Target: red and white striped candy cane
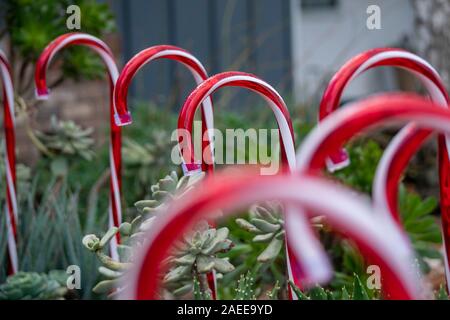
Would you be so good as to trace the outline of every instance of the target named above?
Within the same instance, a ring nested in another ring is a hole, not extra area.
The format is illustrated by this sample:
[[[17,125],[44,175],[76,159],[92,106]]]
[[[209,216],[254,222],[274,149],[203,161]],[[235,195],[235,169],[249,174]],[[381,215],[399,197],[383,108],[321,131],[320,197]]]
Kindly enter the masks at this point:
[[[431,97],[435,102],[446,106],[447,96],[441,78],[431,65],[420,57],[402,49],[388,48],[379,48],[377,49],[372,49],[355,56],[343,65],[330,81],[324,93],[320,104],[319,115],[319,121],[321,121],[332,113],[338,108],[343,92],[350,82],[366,71],[377,67],[388,66],[398,67],[406,70],[412,73],[418,77],[427,89]],[[327,166],[330,171],[334,171],[346,166],[349,162],[346,150],[342,149],[340,151],[333,154],[327,159]],[[422,135],[426,134],[422,129]]]
[[[325,92],[321,104],[320,115],[321,120],[337,108],[343,91],[350,82],[362,73],[372,68],[382,66],[392,66],[401,68],[410,72],[418,78],[427,90],[432,101],[443,107],[448,107],[449,100],[448,95],[442,80],[437,71],[427,62],[416,55],[401,49],[381,48],[367,51],[349,60],[334,76]],[[374,204],[380,207],[380,212],[388,213],[400,223],[400,215],[398,211],[398,190],[399,182],[410,160],[430,134],[429,130],[418,130],[412,122],[399,132],[385,150],[376,171],[373,183],[373,196]],[[448,229],[450,225],[450,208],[448,204],[450,199],[450,191],[446,187],[450,184],[449,178],[450,164],[448,154],[448,136],[439,135],[439,147],[440,185],[443,229]],[[446,248],[450,247],[450,239],[444,239]],[[450,283],[450,274],[447,269],[447,283]],[[333,167],[332,161],[328,161],[329,167]],[[449,253],[447,251],[446,260]]]
[[[159,276],[167,266],[159,263],[168,257],[175,242],[196,220],[204,218],[213,218],[219,210],[228,215],[255,202],[270,200],[278,200],[295,207],[300,206],[312,216],[324,215],[335,230],[345,235],[355,241],[363,254],[380,267],[382,274],[383,295],[389,299],[420,299],[422,296],[416,270],[413,263],[414,255],[407,240],[403,235],[396,224],[386,223],[383,216],[374,215],[370,206],[365,199],[355,196],[354,192],[348,190],[331,182],[313,176],[284,174],[268,176],[261,176],[254,173],[239,172],[232,175],[220,173],[201,182],[202,193],[194,192],[171,204],[165,215],[159,216],[147,233],[147,243],[140,251],[131,271],[124,280],[125,289],[119,298],[128,299],[158,299],[160,280]]]
[[[129,86],[136,73],[146,64],[159,59],[167,59],[179,62],[186,66],[193,76],[197,84],[199,84],[208,78],[206,70],[202,64],[197,58],[187,51],[178,47],[170,45],[158,45],[143,50],[130,59],[121,71],[116,84],[114,92],[114,103],[116,110],[127,110],[127,98]],[[207,98],[202,105],[202,135],[206,132],[211,133],[214,127],[213,118],[213,106],[211,98]],[[191,171],[200,169],[196,166],[187,166],[183,163],[183,170],[186,175]],[[206,172],[212,168],[205,167],[203,168]],[[212,137],[208,140],[212,142]]]
[[[5,154],[6,192],[6,196],[5,213],[7,230],[8,256],[9,263],[8,270],[8,274],[15,274],[18,270],[17,239],[17,227],[18,215],[16,191],[16,169],[15,146],[15,125],[14,102],[14,92],[10,67],[8,62],[4,53],[0,49],[0,72],[3,84],[4,125],[5,135]]]
[[[450,111],[434,103],[414,95],[398,94],[388,94],[374,97],[354,103],[350,107],[337,111],[322,122],[319,129],[313,130],[297,153],[298,169],[302,171],[315,171],[321,169],[328,155],[342,146],[349,139],[363,130],[388,123],[414,121],[415,125],[428,130],[432,129],[446,135],[450,134]],[[448,248],[447,242],[450,237],[450,230],[444,226],[443,233],[446,243],[446,255],[448,256]],[[380,214],[390,218],[390,212],[381,212],[385,207],[374,205]],[[400,169],[395,166],[391,166],[387,174],[393,174],[392,170]],[[446,258],[446,268],[448,271],[448,257]]]
[[[144,65],[158,59],[167,59],[179,62],[186,66],[193,76],[197,85],[208,78],[206,70],[199,60],[189,52],[181,48],[170,45],[158,45],[143,50],[129,60],[122,70],[117,80],[114,92],[114,103],[116,110],[127,110],[127,98],[129,85],[136,74]],[[209,129],[214,129],[213,116],[213,106],[211,98],[207,98],[202,105],[202,136],[206,133],[210,134],[214,131]],[[190,174],[201,169],[199,165],[186,165],[182,162],[182,166],[184,174]],[[208,275],[209,282],[214,298],[216,297],[215,282],[215,278],[213,273]],[[213,168],[205,166],[202,169],[209,172]],[[208,141],[203,142],[206,147]],[[209,141],[213,141],[211,136]]]
[[[272,86],[255,76],[247,73],[239,72],[224,72],[211,77],[198,86],[189,96],[182,108],[178,122],[180,149],[181,154],[186,164],[195,164],[193,140],[185,141],[184,132],[189,132],[192,138],[192,125],[196,111],[202,102],[209,97],[220,88],[233,86],[245,88],[255,92],[264,98],[275,115],[279,127],[281,140],[282,160],[289,172],[295,170],[295,145],[291,119],[287,107],[282,98]],[[307,280],[312,280],[312,284],[328,280],[332,273],[328,260],[323,251],[312,230],[306,217],[292,214],[292,207],[286,206],[286,223],[296,230],[295,237],[287,237],[286,246],[289,278],[303,288]],[[202,158],[202,164],[206,161]]]
[[[120,126],[131,123],[131,116],[127,110],[123,113],[116,112],[112,101],[112,97],[115,83],[118,77],[118,71],[113,54],[109,47],[101,40],[88,34],[80,33],[68,33],[58,37],[49,44],[41,54],[37,62],[35,73],[36,95],[38,99],[48,99],[49,91],[47,87],[46,75],[49,64],[55,55],[64,48],[75,45],[79,45],[88,47],[98,53],[107,67],[110,89],[110,146],[109,150],[110,170],[110,194],[109,217],[109,227],[116,226],[118,228],[122,221],[121,202],[121,131]],[[111,254],[114,260],[118,260],[117,249],[117,244],[120,243],[120,235],[118,232],[116,236],[110,243]]]

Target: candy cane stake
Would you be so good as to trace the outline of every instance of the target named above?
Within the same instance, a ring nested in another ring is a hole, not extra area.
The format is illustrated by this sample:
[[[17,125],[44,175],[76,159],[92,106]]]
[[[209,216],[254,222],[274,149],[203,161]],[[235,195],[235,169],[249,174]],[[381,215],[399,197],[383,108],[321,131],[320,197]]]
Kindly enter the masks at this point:
[[[319,121],[323,120],[338,108],[343,92],[350,82],[356,78],[361,74],[373,68],[384,66],[392,66],[404,69],[414,74],[422,83],[425,86],[433,101],[443,106],[447,106],[448,98],[445,88],[439,75],[430,64],[418,56],[401,49],[385,48],[379,48],[366,51],[358,55],[351,59],[334,75],[326,89],[322,98],[319,111]],[[327,160],[327,166],[330,171],[334,171],[344,167],[349,163],[348,156],[344,148],[330,156]],[[416,139],[420,145],[426,135],[423,129],[420,134],[418,131]]]
[[[324,215],[336,230],[355,240],[362,253],[380,266],[382,273],[383,294],[389,299],[421,299],[420,287],[413,261],[413,254],[407,240],[402,235],[397,225],[391,223],[385,224],[384,217],[374,215],[369,204],[349,190],[316,177],[304,175],[284,175],[262,176],[240,172],[234,175],[218,174],[202,182],[202,193],[194,192],[171,204],[165,215],[158,216],[151,228],[147,232],[147,241],[145,246],[141,249],[131,272],[125,277],[124,282],[127,286],[120,297],[124,299],[157,299],[159,291],[159,275],[165,271],[160,262],[170,255],[170,250],[178,238],[198,219],[210,218],[220,209],[224,214],[229,215],[239,209],[256,202],[268,200],[278,200],[291,205],[304,207],[313,216],[317,214]],[[325,194],[328,201],[322,201]]]
[[[337,108],[343,91],[348,84],[360,74],[372,68],[380,66],[392,66],[401,68],[409,71],[419,79],[427,90],[432,101],[443,107],[448,107],[449,101],[448,95],[442,80],[438,73],[428,62],[417,56],[401,49],[382,48],[367,51],[354,57],[341,68],[333,78],[325,92],[321,103],[320,118],[323,119]],[[430,130],[418,130],[412,122],[400,131],[388,146],[383,154],[374,177],[373,186],[373,197],[374,205],[380,208],[379,212],[390,213],[396,221],[400,223],[400,215],[398,211],[398,188],[400,180],[411,158],[418,150],[422,144],[430,135]],[[447,187],[449,183],[450,163],[447,154],[450,141],[447,136],[439,136],[439,158],[440,190],[441,206],[443,225],[449,225],[450,217],[450,191]],[[327,163],[330,170],[339,169],[339,164],[335,165],[329,159]],[[447,277],[448,289],[450,292],[450,273],[447,269]],[[341,150],[338,154],[345,154]]]
[[[46,75],[49,64],[57,53],[64,48],[75,45],[79,45],[88,47],[98,53],[107,67],[110,87],[110,145],[109,149],[110,171],[110,194],[109,217],[109,227],[119,227],[122,221],[121,202],[121,133],[120,126],[131,123],[131,116],[127,109],[122,112],[117,112],[112,102],[113,89],[118,76],[118,70],[111,50],[103,41],[93,36],[82,33],[67,33],[55,39],[44,49],[39,58],[36,65],[35,75],[36,93],[37,98],[43,100],[48,99],[49,91],[47,87]],[[117,245],[120,241],[120,235],[118,232],[116,236],[110,243],[111,254],[113,259],[118,260]]]
[[[179,62],[186,66],[193,76],[197,84],[199,84],[208,78],[206,70],[199,60],[187,51],[179,47],[168,45],[158,45],[143,50],[129,60],[122,70],[117,80],[114,92],[114,104],[116,109],[126,112],[127,108],[127,98],[129,86],[136,73],[146,64],[159,59],[167,59]],[[212,135],[213,131],[208,129],[214,129],[213,116],[213,105],[210,97],[203,102],[202,115],[202,137],[206,131]],[[194,171],[200,169],[196,166],[191,166],[187,167],[183,163],[183,172],[188,175],[190,171]],[[209,166],[202,168],[206,171],[213,169]],[[213,137],[209,135],[209,141],[213,142]],[[213,152],[211,156],[213,157]]]
[[[16,169],[15,146],[15,124],[14,101],[14,91],[13,87],[10,67],[8,62],[4,53],[0,49],[0,72],[3,84],[4,125],[5,135],[5,156],[6,186],[6,197],[5,212],[7,231],[8,255],[8,274],[15,274],[18,270],[17,239],[17,227],[18,215],[16,191]]]
[[[299,171],[315,171],[321,168],[328,154],[340,147],[349,139],[361,131],[373,127],[387,123],[413,121],[421,128],[431,128],[444,134],[450,134],[450,110],[439,108],[433,103],[414,95],[390,94],[371,98],[355,103],[350,107],[335,112],[333,116],[321,122],[320,129],[315,129],[307,138],[297,154],[298,167]],[[443,213],[442,217],[447,276],[449,271],[448,261],[450,242],[450,222],[448,217]],[[383,207],[376,205],[378,212],[387,217],[391,216],[389,212],[383,212]],[[404,136],[400,136],[393,142],[397,145]],[[394,170],[399,168],[392,166],[388,170]],[[448,153],[442,156],[449,157]],[[405,131],[402,135],[409,133]],[[386,172],[390,175],[391,171]]]
[[[289,112],[283,100],[274,88],[262,80],[253,75],[240,72],[225,72],[211,77],[198,86],[189,96],[182,108],[178,123],[178,129],[182,132],[189,131],[192,138],[192,125],[196,111],[202,102],[209,97],[220,88],[232,86],[245,88],[254,91],[264,98],[275,115],[280,131],[283,161],[290,171],[295,170],[295,153],[293,131]],[[302,287],[323,282],[329,279],[332,275],[331,267],[327,258],[323,252],[319,243],[313,233],[306,217],[291,214],[292,209],[287,206],[286,211],[286,224],[296,228],[295,234],[302,234],[302,240],[298,237],[287,237],[287,244],[288,270],[289,278]],[[186,164],[195,164],[193,141],[181,141],[185,138],[180,136],[180,150]]]
[[[179,47],[168,45],[158,45],[143,50],[130,59],[124,67],[117,80],[114,92],[114,105],[116,109],[124,111],[128,110],[127,105],[127,98],[129,86],[136,73],[146,64],[159,59],[167,59],[176,61],[186,66],[193,76],[197,84],[208,78],[206,70],[199,60],[187,51]],[[214,126],[213,119],[213,107],[212,100],[209,98],[203,102],[202,115],[202,137],[206,132],[212,135]],[[183,173],[188,175],[201,169],[205,171],[212,171],[213,166],[205,165],[201,168],[197,165],[187,165],[182,163]],[[208,280],[212,293],[214,300],[216,296],[215,278],[213,273],[208,274]],[[213,147],[213,136],[208,136],[211,146],[211,157],[214,158]],[[207,140],[204,146],[209,145]]]

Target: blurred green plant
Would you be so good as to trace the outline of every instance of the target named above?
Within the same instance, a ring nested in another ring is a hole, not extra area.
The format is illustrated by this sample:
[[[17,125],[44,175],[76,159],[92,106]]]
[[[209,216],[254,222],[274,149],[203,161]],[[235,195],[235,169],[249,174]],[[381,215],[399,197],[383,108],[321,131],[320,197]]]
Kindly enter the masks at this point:
[[[44,47],[58,36],[71,31],[67,29],[66,23],[67,17],[66,8],[74,2],[66,0],[59,1],[47,0],[7,0],[2,2],[2,18],[5,22],[4,29],[0,30],[0,39],[10,42],[7,46],[11,51],[9,57],[15,72],[14,82],[16,86],[17,95],[23,96],[32,89],[32,81],[33,75],[28,73],[29,69],[33,66]],[[103,67],[99,57],[85,48],[71,48],[63,53],[60,57],[63,65],[62,75],[53,82],[57,85],[68,79],[97,78],[103,76]],[[93,0],[80,0],[75,3],[80,7],[82,15],[80,32],[85,32],[98,37],[115,30],[115,23],[109,6]]]
[[[95,154],[93,150],[94,140],[92,137],[93,129],[89,128],[84,129],[72,121],[66,121],[58,120],[56,116],[52,116],[49,128],[43,132],[41,131],[36,131],[36,136],[43,148],[43,155],[50,158],[50,170],[54,176],[66,176],[68,172],[71,163],[81,158],[90,162],[93,159]]]
[[[53,178],[41,192],[38,186],[43,182],[40,177],[36,176],[31,183],[30,189],[26,195],[20,195],[24,200],[19,203],[20,218],[18,228],[18,242],[19,264],[20,270],[24,272],[32,272],[45,273],[55,269],[65,269],[70,265],[79,265],[83,274],[81,278],[81,290],[77,290],[76,295],[83,298],[92,298],[92,288],[98,277],[96,270],[99,264],[93,256],[85,251],[80,241],[84,234],[98,231],[101,225],[107,225],[105,218],[98,219],[95,202],[90,212],[93,216],[86,216],[79,208],[80,199],[78,190],[70,190],[66,180],[60,180]],[[7,243],[4,219],[0,219],[1,230],[0,241],[0,283],[4,282],[6,278],[7,257],[6,252]],[[56,191],[55,184],[60,185]]]

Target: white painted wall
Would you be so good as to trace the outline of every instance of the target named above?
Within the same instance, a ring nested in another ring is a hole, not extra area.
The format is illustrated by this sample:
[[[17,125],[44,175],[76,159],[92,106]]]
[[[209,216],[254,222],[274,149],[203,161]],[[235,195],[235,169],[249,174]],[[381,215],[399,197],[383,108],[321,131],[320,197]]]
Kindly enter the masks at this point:
[[[319,90],[320,84],[324,81],[328,81],[337,69],[351,57],[365,50],[378,47],[395,46],[403,36],[412,30],[414,19],[412,7],[409,0],[339,0],[339,5],[334,9],[301,10],[300,0],[291,0],[292,40],[292,51],[294,74],[294,97],[299,104],[315,94],[322,94]],[[371,71],[352,83],[346,91],[344,97],[349,98],[364,95],[372,92],[396,88],[391,71],[384,67],[381,71]],[[381,9],[381,30],[368,30],[366,23],[368,15],[366,11],[368,6],[374,4],[379,5]]]

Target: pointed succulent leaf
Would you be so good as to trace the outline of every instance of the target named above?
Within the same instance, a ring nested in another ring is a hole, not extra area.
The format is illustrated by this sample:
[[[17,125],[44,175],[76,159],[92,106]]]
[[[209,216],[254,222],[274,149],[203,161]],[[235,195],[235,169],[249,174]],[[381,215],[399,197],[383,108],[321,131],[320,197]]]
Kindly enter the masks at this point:
[[[196,262],[197,271],[200,273],[204,273],[212,271],[212,270],[214,267],[214,259],[210,257],[202,255],[201,255],[197,257]]]
[[[100,294],[107,293],[115,288],[117,283],[115,280],[105,280],[100,282],[91,290],[95,293]]]
[[[179,266],[171,270],[166,274],[164,278],[164,282],[167,283],[175,282],[180,280],[184,277],[188,275],[189,275],[191,268],[188,266]]]
[[[279,230],[280,230],[281,226],[276,224],[273,224],[261,219],[253,218],[250,222],[263,232],[275,232]]]
[[[266,233],[264,234],[258,235],[253,238],[253,242],[268,242],[274,237],[274,233]]]
[[[283,241],[274,238],[265,249],[257,258],[258,262],[265,263],[274,260],[278,255],[279,254],[283,244]]]
[[[228,273],[234,270],[235,268],[227,259],[221,258],[214,258],[214,269],[221,273]]]
[[[247,220],[240,218],[239,218],[234,221],[236,222],[238,226],[247,231],[253,233],[261,233],[261,231],[252,224],[247,221]]]
[[[115,279],[120,277],[123,273],[121,272],[115,271],[107,268],[103,266],[100,266],[98,270],[100,274],[101,274],[107,278],[110,279]]]

